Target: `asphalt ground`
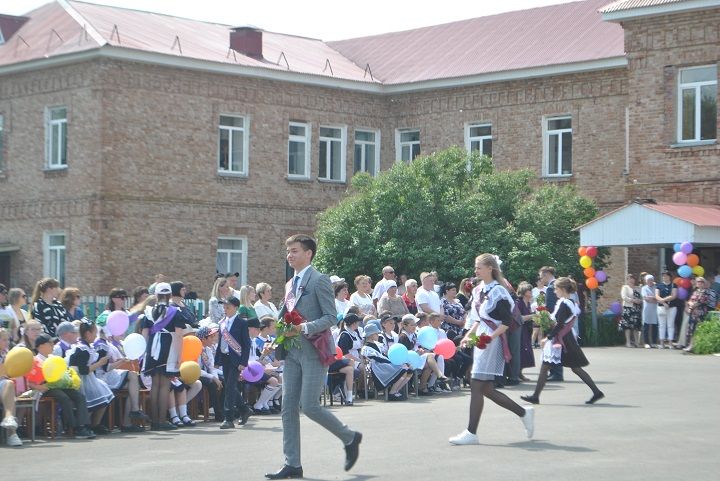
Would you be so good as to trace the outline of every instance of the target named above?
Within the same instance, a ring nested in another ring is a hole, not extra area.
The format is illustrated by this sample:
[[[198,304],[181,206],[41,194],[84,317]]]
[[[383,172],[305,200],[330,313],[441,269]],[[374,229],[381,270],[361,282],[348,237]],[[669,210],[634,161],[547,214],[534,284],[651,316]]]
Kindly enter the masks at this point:
[[[616,348],[589,348],[584,350],[591,363],[587,370],[607,396],[592,407],[584,404],[591,391],[567,369],[564,383],[549,383],[536,409],[534,438],[527,441],[521,421],[513,414],[487,401],[478,432],[480,446],[451,446],[446,438],[460,432],[466,426],[469,403],[469,390],[394,403],[358,399],[352,407],[332,407],[332,411],[353,429],[360,430],[364,436],[357,465],[348,473],[343,471],[344,451],[339,440],[303,416],[302,421],[303,468],[307,480],[536,480],[571,481],[679,480],[708,481],[720,479],[720,357],[685,355],[677,351]],[[217,423],[200,423],[195,427],[172,432],[116,433],[93,440],[40,440],[20,448],[0,447],[0,461],[4,467],[3,479],[144,480],[262,480],[264,473],[282,466],[282,432],[280,416],[253,416],[245,427],[222,431]],[[533,390],[533,382],[503,390],[514,399]],[[531,368],[524,371],[534,382],[539,369]]]

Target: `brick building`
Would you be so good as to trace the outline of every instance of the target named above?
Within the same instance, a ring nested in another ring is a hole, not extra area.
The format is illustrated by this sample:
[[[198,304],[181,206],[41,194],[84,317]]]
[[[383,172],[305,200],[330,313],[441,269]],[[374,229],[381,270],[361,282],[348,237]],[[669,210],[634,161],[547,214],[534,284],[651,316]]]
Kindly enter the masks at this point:
[[[291,233],[313,231],[316,214],[343,197],[354,171],[374,173],[415,156],[459,144],[491,154],[498,169],[531,168],[542,182],[572,183],[607,211],[637,197],[677,202],[720,204],[720,150],[717,144],[717,67],[720,56],[720,2],[703,0],[584,1],[484,17],[408,31],[328,43],[317,40],[67,0],[57,0],[20,17],[0,16],[0,213],[0,282],[28,287],[41,275],[52,275],[89,293],[105,293],[112,287],[149,283],[157,271],[185,281],[206,296],[215,270],[240,270],[244,282],[268,281],[277,286],[285,280],[283,240]],[[609,273],[618,280],[626,270],[657,270],[657,250],[615,248]]]

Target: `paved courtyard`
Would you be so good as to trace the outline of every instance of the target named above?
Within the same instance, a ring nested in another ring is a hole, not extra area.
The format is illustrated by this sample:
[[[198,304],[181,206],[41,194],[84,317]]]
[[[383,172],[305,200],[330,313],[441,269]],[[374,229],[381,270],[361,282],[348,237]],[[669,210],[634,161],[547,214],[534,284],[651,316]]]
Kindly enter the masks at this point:
[[[583,404],[591,392],[567,370],[564,384],[548,384],[536,413],[535,439],[526,440],[522,424],[515,416],[493,404],[487,404],[479,429],[480,446],[450,446],[446,438],[465,428],[469,398],[468,390],[400,403],[358,400],[353,407],[333,407],[333,411],[345,422],[364,433],[359,462],[349,474],[342,471],[344,452],[339,441],[303,417],[303,463],[306,479],[315,480],[579,480],[596,481],[655,480],[716,480],[720,471],[720,462],[717,450],[720,431],[720,357],[684,355],[677,351],[616,348],[593,348],[585,351],[592,364],[587,368],[607,397],[593,407]],[[112,480],[262,480],[265,472],[282,466],[280,416],[253,417],[247,426],[222,432],[215,423],[200,423],[197,427],[171,433],[117,434],[91,441],[70,440],[40,441],[20,449],[0,448],[0,458],[10,479],[56,479],[57,475]],[[505,390],[514,399],[531,390],[534,384],[526,384]],[[538,369],[525,370],[529,378],[536,379]]]

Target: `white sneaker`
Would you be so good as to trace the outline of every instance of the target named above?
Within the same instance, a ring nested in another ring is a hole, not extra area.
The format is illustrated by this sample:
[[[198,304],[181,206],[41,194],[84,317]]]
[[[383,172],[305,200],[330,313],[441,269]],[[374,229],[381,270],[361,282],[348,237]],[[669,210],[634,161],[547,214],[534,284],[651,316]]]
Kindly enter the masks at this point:
[[[7,439],[7,445],[10,446],[14,447],[18,447],[23,445],[22,441],[17,434],[11,434]]]
[[[467,429],[458,435],[448,439],[450,443],[456,445],[479,445],[479,440],[476,434],[472,434]]]
[[[18,426],[16,418],[13,416],[6,416],[0,423],[0,427],[8,429],[8,428],[13,429],[17,428]]]
[[[525,407],[525,415],[521,419],[525,428],[528,439],[532,439],[534,432],[534,407]]]
[[[644,348],[646,349],[650,349],[651,348],[650,344],[645,344]]]

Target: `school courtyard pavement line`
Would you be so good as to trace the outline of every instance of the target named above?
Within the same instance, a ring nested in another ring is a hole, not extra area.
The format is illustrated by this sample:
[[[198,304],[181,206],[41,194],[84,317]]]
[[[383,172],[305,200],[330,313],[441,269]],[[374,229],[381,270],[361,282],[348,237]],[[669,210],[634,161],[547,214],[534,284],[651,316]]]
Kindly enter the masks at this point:
[[[339,441],[304,417],[302,421],[302,449],[304,473],[309,480],[499,480],[606,481],[715,480],[720,472],[720,458],[717,454],[717,435],[720,430],[720,357],[684,355],[677,351],[616,348],[586,348],[591,365],[587,369],[607,397],[591,407],[584,404],[591,391],[567,369],[564,383],[549,383],[536,410],[535,439],[527,441],[520,418],[487,401],[478,432],[480,446],[450,446],[446,439],[465,428],[469,403],[468,391],[393,403],[358,399],[353,407],[333,407],[333,412],[364,435],[358,463],[350,473],[343,472],[344,451]],[[113,480],[262,480],[264,473],[282,466],[282,437],[280,416],[252,417],[247,426],[221,432],[217,423],[199,423],[197,427],[168,433],[116,434],[90,441],[80,440],[39,441],[19,449],[0,447],[0,458],[10,479],[49,479],[64,475]],[[514,399],[532,390],[533,382],[503,390]],[[525,374],[534,380],[539,369],[526,369]]]

